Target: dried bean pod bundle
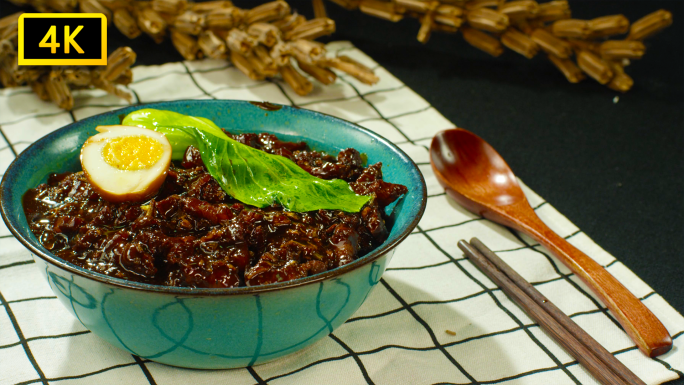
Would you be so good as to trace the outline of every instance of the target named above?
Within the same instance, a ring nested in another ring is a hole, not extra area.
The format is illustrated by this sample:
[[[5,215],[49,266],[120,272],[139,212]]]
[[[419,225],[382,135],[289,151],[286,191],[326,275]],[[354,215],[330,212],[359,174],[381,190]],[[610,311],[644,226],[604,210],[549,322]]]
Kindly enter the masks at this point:
[[[113,13],[113,22],[119,31],[126,36],[131,39],[138,37],[142,32],[138,26],[137,22],[131,14],[128,9],[124,8],[117,8]]]
[[[230,58],[233,63],[237,68],[251,79],[254,80],[263,80],[264,77],[259,73],[251,62],[245,56],[235,51],[230,50]]]
[[[114,11],[123,8],[127,8],[131,7],[131,1],[129,0],[98,0],[98,2],[104,6],[112,11]]]
[[[459,7],[447,4],[441,4],[436,7],[434,11],[434,20],[435,24],[431,28],[439,30],[440,26],[443,27],[451,27],[455,29],[454,32],[461,26],[463,22],[464,10]]]
[[[162,16],[151,7],[143,6],[143,9],[137,9],[137,19],[138,25],[142,31],[149,35],[156,43],[160,43],[163,41],[166,31],[167,23]]]
[[[484,32],[468,27],[463,27],[461,30],[464,39],[473,46],[495,57],[499,56],[504,52],[503,47],[500,41],[494,37]]]
[[[136,61],[137,56],[131,48],[127,47],[123,47],[114,51],[108,58],[108,64],[102,73],[102,78],[108,81],[112,81],[116,79],[124,72],[131,67],[131,65]]]
[[[646,48],[640,41],[664,29],[672,23],[672,14],[665,10],[658,10],[632,23],[622,14],[603,16],[589,20],[571,19],[572,14],[568,0],[556,0],[541,2],[533,0],[441,0],[437,1],[423,0],[329,0],[350,10],[359,8],[364,13],[392,21],[397,21],[407,17],[419,20],[417,40],[426,43],[432,31],[451,33],[461,32],[464,39],[471,45],[497,58],[504,52],[504,47],[532,59],[541,48],[550,62],[572,83],[577,83],[588,75],[600,83],[624,93],[632,87],[633,81],[624,71],[613,68],[614,64],[643,57]],[[604,40],[610,36],[626,34],[629,36]]]
[[[621,92],[627,92],[633,85],[633,80],[628,74],[624,73],[624,69],[623,65],[615,62],[608,62],[615,75],[611,81],[608,85],[608,87],[614,90]]]
[[[283,66],[289,64],[290,60],[290,56],[294,53],[290,43],[279,42],[271,49],[270,54],[271,57],[278,66]]]
[[[360,0],[329,0],[332,2],[348,10],[354,10],[358,8],[360,3]]]
[[[531,35],[531,39],[541,47],[546,52],[562,59],[568,59],[572,54],[572,47],[565,41],[554,36],[545,30],[543,29],[536,29]]]
[[[64,70],[63,73],[65,79],[68,84],[77,86],[82,87],[88,86],[92,82],[91,71],[86,67],[71,67]]]
[[[265,46],[260,46],[255,47],[252,53],[253,58],[252,63],[256,65],[258,70],[266,76],[269,77],[273,77],[277,75],[279,71],[278,66],[271,56],[268,50]]]
[[[281,31],[277,27],[272,24],[258,22],[260,23],[255,23],[249,26],[247,30],[247,33],[256,39],[260,43],[268,47],[273,47],[281,38]]]
[[[33,91],[41,100],[46,101],[50,101],[50,95],[49,95],[45,86],[45,81],[40,79],[30,83],[30,85]]]
[[[158,43],[169,37],[174,47],[186,61],[206,57],[231,60],[236,67],[252,79],[261,80],[267,77],[283,76],[286,83],[294,87],[296,93],[307,94],[314,87],[292,64],[289,58],[297,58],[302,71],[325,84],[336,81],[336,75],[330,68],[346,72],[370,85],[378,80],[372,71],[352,61],[341,59],[326,60],[324,46],[310,40],[335,32],[335,23],[327,17],[323,0],[314,0],[316,19],[309,20],[291,10],[287,2],[279,0],[266,3],[250,9],[240,9],[227,0],[218,0],[196,3],[191,0],[11,0],[18,3],[31,5],[40,11],[69,11],[78,7],[83,11],[104,13],[123,34],[133,39],[144,33]],[[96,87],[129,100],[132,94],[117,86],[131,83],[133,75],[129,67],[135,60],[135,54],[128,48],[115,51],[109,59],[109,66],[102,68],[75,70],[67,69],[49,77],[50,69],[39,71],[26,68],[16,68],[16,46],[18,13],[0,20],[0,79],[5,86],[29,84],[41,98],[50,99],[66,108],[72,107],[69,97],[71,89]],[[462,9],[447,5],[440,10],[443,23],[460,26]],[[440,6],[440,1],[431,1],[425,9],[434,10]],[[340,2],[355,9],[361,1]],[[403,13],[406,8],[390,5],[398,13]],[[433,21],[424,27],[428,37]],[[383,3],[370,1],[367,5]],[[420,5],[417,0],[413,0],[415,5]]]
[[[241,13],[237,8],[233,7],[222,7],[220,8],[216,8],[208,12],[205,17],[205,23],[207,28],[212,29],[229,29],[239,24],[241,17]]]
[[[506,47],[530,59],[536,55],[539,49],[538,45],[527,35],[515,29],[511,28],[501,35],[501,41]]]
[[[45,89],[51,100],[61,108],[68,110],[72,110],[74,101],[72,94],[64,78],[60,72],[53,70],[47,77],[45,84]]]
[[[270,23],[280,29],[281,33],[284,34],[298,26],[306,21],[306,18],[303,16],[295,13],[288,16],[286,16],[279,20]]]
[[[314,15],[315,18],[326,18],[327,14],[323,0],[312,0]]]
[[[187,0],[152,0],[151,5],[154,10],[161,13],[165,13],[174,15],[179,13],[187,7]]]
[[[290,6],[284,1],[275,1],[273,2],[267,3],[256,7],[248,11],[245,17],[245,23],[250,24],[258,22],[267,22],[280,19],[290,13]]]
[[[16,4],[29,5],[42,12],[68,12],[76,10],[104,13],[123,34],[133,39],[144,32],[159,43],[168,35],[181,55],[188,60],[203,57],[228,58],[250,78],[261,79],[279,74],[297,93],[308,94],[314,87],[291,63],[290,58],[297,58],[298,68],[325,85],[335,81],[336,75],[331,69],[345,72],[365,83],[372,84],[379,80],[372,71],[347,57],[327,58],[313,52],[317,45],[302,42],[335,32],[335,22],[327,18],[322,0],[312,0],[316,18],[309,20],[292,11],[285,1],[274,1],[246,10],[235,7],[231,1],[219,0],[197,3],[185,0],[10,0]],[[426,43],[433,31],[454,33],[460,30],[468,43],[494,56],[500,56],[506,47],[529,58],[533,57],[540,48],[546,52],[549,59],[571,83],[583,80],[585,73],[613,89],[624,92],[632,87],[633,82],[618,62],[642,57],[645,49],[640,42],[672,24],[672,14],[664,10],[653,12],[629,26],[629,21],[621,15],[606,16],[588,20],[571,19],[571,10],[566,0],[555,0],[539,4],[533,0],[355,0],[329,0],[350,10],[358,9],[367,14],[393,21],[412,16],[420,21],[418,40]],[[0,81],[6,86],[29,84],[39,97],[52,100],[68,109],[74,104],[69,102],[70,89],[96,87],[130,100],[131,94],[116,86],[132,82],[130,67],[136,56],[129,48],[112,53],[108,68],[81,71],[19,68],[15,65],[16,55],[18,13],[0,20]],[[622,40],[593,41],[628,31],[628,36]],[[577,66],[571,57],[574,50],[577,54]]]
[[[554,55],[549,54],[548,58],[563,74],[570,83],[577,83],[585,78],[584,74],[581,70],[572,60],[560,58]]]
[[[183,13],[176,17],[172,24],[175,29],[180,32],[192,35],[198,35],[202,32],[204,25],[206,21],[205,16],[201,14],[194,11],[188,11]]]
[[[193,60],[197,58],[197,53],[199,49],[197,39],[188,34],[186,34],[174,29],[170,33],[172,42],[174,46],[183,57],[187,60]]]
[[[310,93],[313,88],[313,84],[309,81],[290,64],[280,67],[280,72],[283,78],[288,85],[299,95],[306,95]]]
[[[632,24],[628,38],[630,40],[642,40],[656,34],[664,28],[672,24],[672,15],[669,11],[663,10],[659,10],[646,16]]]
[[[370,85],[377,83],[379,79],[373,72],[372,70],[347,56],[342,55],[334,58],[327,58],[324,62],[328,67],[336,69],[346,73],[352,76],[361,82]]]
[[[607,86],[612,89],[623,93],[629,91],[632,87],[634,83],[633,79],[628,75],[623,72],[621,73],[617,73],[613,78]]]
[[[101,13],[105,15],[107,23],[107,25],[110,25],[112,17],[112,12],[96,0],[79,0],[79,8],[80,12],[85,13]]]
[[[465,8],[469,11],[485,7],[496,8],[505,2],[505,0],[473,0],[465,2]]]
[[[600,83],[605,84],[611,80],[614,74],[609,64],[596,55],[589,51],[580,51],[577,60],[580,68],[588,75]]]
[[[599,46],[600,55],[605,59],[613,60],[618,59],[640,59],[645,53],[645,47],[643,43],[639,41],[622,40],[620,41],[610,40],[603,43]]]
[[[228,33],[226,40],[229,49],[242,55],[248,54],[258,43],[256,40],[244,31],[237,29],[231,29]]]
[[[558,37],[565,38],[587,39],[592,33],[588,21],[584,20],[574,19],[568,19],[564,20],[560,20],[553,23],[552,28],[552,33]]]
[[[497,33],[505,31],[509,25],[509,19],[507,15],[485,7],[481,7],[469,12],[468,11],[467,20],[470,26],[477,29]]]
[[[202,51],[204,55],[211,58],[218,59],[224,57],[226,50],[226,46],[222,39],[216,36],[216,34],[210,30],[208,30],[201,33],[198,38],[198,46]]]
[[[401,12],[401,8],[396,6],[394,2],[390,2],[371,0],[362,0],[359,5],[359,8],[362,12],[372,16],[385,19],[394,22],[396,22],[404,18]]]
[[[209,1],[197,3],[192,3],[190,9],[194,12],[201,14],[207,13],[212,11],[216,9],[225,8],[229,8],[233,7],[233,3],[231,1],[223,0],[216,1]]]
[[[431,33],[433,27],[432,27],[435,22],[434,18],[434,14],[432,12],[427,14],[420,18],[421,26],[418,33],[417,40],[422,43],[426,43],[429,40]]]
[[[301,70],[310,75],[318,81],[323,84],[327,85],[331,84],[335,82],[337,78],[336,74],[332,71],[326,68],[321,67],[304,63],[298,61],[298,65]]]
[[[320,43],[302,39],[291,42],[292,53],[298,62],[303,62],[308,64],[312,64],[320,61],[325,58],[326,51],[324,46]]]
[[[588,24],[592,37],[602,37],[626,33],[629,28],[629,21],[624,15],[614,15],[612,16],[606,16],[597,18],[589,21]]]
[[[504,3],[500,5],[498,11],[506,15],[510,18],[523,18],[527,19],[536,17],[539,12],[539,6],[537,2],[532,0],[522,0],[518,1],[513,1]]]
[[[285,39],[287,40],[306,39],[311,40],[321,36],[328,35],[335,31],[335,24],[333,20],[325,18],[323,19],[313,19],[302,23],[290,30],[285,35]]]
[[[80,66],[55,67],[43,66],[39,67],[23,66],[18,66],[16,49],[18,43],[12,39],[0,40],[0,81],[6,88],[28,84],[40,99],[53,102],[61,108],[69,110],[75,105],[72,90],[96,87],[130,100],[130,94],[116,87],[113,81],[119,84],[129,84],[132,80],[132,73],[130,67],[135,60],[135,54],[129,47],[123,47],[116,50],[108,57],[108,66],[104,68]],[[0,36],[15,36],[19,13],[0,19]],[[93,2],[98,0],[79,3],[86,9],[91,6],[95,9],[102,9],[102,4]],[[103,9],[109,13],[109,8]]]
[[[563,0],[559,1],[552,1],[540,4],[539,5],[539,9],[537,15],[537,20],[544,22],[554,21],[563,19],[567,19],[571,17],[571,12],[567,1]]]

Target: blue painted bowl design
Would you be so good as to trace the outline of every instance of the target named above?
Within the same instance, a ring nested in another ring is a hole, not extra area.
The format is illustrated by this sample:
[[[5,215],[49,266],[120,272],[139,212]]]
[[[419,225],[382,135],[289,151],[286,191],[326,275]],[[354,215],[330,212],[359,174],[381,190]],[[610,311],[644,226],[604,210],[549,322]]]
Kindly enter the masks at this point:
[[[206,101],[177,101],[130,107],[88,118],[66,126],[43,137],[20,154],[6,172],[0,186],[0,211],[10,230],[34,255],[37,267],[42,271],[56,296],[84,326],[113,345],[144,358],[171,365],[195,368],[235,368],[262,363],[299,350],[326,336],[347,320],[360,306],[381,277],[397,245],[411,233],[424,212],[426,201],[426,184],[416,165],[405,153],[383,137],[349,122],[311,111],[285,106],[276,111],[268,111],[245,101],[210,100]],[[132,282],[91,272],[56,257],[40,245],[30,230],[23,212],[21,198],[26,191],[44,182],[51,172],[80,171],[78,155],[83,141],[96,133],[95,126],[118,124],[121,116],[140,108],[165,109],[208,118],[232,132],[271,132],[286,140],[304,140],[315,149],[334,153],[351,146],[368,155],[369,164],[382,161],[385,180],[406,185],[410,192],[387,209],[390,216],[391,233],[385,243],[369,254],[345,266],[303,279],[268,285],[227,289],[199,289],[168,287]]]

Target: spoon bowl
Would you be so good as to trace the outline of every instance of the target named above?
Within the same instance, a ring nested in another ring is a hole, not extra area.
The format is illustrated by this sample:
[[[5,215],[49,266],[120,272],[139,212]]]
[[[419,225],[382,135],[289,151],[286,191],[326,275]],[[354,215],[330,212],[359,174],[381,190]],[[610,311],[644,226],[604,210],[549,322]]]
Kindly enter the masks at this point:
[[[562,238],[541,221],[529,204],[515,176],[504,160],[488,143],[469,131],[462,129],[452,129],[438,133],[433,139],[430,150],[430,157],[433,170],[439,182],[450,196],[467,209],[493,221],[515,229],[528,235],[547,248],[594,292],[610,310],[629,336],[644,354],[653,358],[669,351],[672,345],[671,337],[663,325],[648,308],[603,267]]]
[[[440,181],[447,180],[458,186],[472,186],[468,190],[460,189],[452,191],[464,195],[456,200],[468,209],[481,215],[486,214],[488,204],[498,207],[526,203],[526,198],[514,174],[501,156],[495,151],[493,147],[469,131],[460,129],[442,131],[436,136],[431,148],[431,161],[436,172],[441,174]]]

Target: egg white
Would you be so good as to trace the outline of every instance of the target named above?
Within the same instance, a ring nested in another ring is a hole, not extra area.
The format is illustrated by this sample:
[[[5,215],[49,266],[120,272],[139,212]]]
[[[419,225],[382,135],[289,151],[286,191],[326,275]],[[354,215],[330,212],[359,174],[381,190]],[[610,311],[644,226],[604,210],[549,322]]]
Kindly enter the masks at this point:
[[[168,139],[162,134],[145,128],[125,126],[98,126],[97,129],[100,133],[89,138],[82,147],[80,158],[83,169],[94,190],[100,194],[105,200],[113,202],[132,201],[143,201],[153,196],[164,182],[171,161],[172,149]],[[136,170],[121,170],[107,163],[103,156],[103,148],[111,139],[129,136],[146,136],[162,144],[163,153],[159,160],[147,168]]]

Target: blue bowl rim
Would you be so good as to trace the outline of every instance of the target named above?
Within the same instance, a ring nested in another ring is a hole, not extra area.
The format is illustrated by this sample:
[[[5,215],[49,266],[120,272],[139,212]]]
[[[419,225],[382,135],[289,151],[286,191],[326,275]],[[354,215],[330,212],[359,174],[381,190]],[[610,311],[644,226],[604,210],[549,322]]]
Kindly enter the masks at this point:
[[[195,100],[189,99],[150,103],[124,107],[119,109],[95,115],[69,124],[47,134],[34,142],[21,153],[17,155],[7,169],[0,183],[0,214],[11,233],[30,251],[48,263],[56,266],[73,274],[114,286],[134,290],[170,294],[195,296],[199,295],[214,296],[249,295],[299,287],[324,281],[338,277],[363,266],[376,260],[397,246],[412,233],[413,229],[417,226],[425,211],[427,200],[427,189],[424,177],[413,160],[401,149],[389,140],[378,134],[355,123],[331,115],[302,108],[268,102],[282,109],[290,109],[300,113],[323,116],[338,122],[353,130],[359,131],[375,139],[403,157],[415,170],[419,176],[422,190],[421,205],[418,214],[398,236],[395,240],[378,248],[346,265],[304,278],[263,285],[232,288],[194,288],[167,286],[144,283],[104,275],[78,266],[40,249],[30,240],[21,235],[13,222],[9,220],[8,208],[9,204],[5,199],[3,192],[7,186],[14,167],[18,167],[18,162],[31,148],[76,124],[81,124],[88,119],[110,115],[119,116],[123,110],[134,110],[146,108],[161,108],[165,105],[173,105],[183,103],[222,103],[251,104],[259,108],[255,102],[228,99],[212,100]]]

